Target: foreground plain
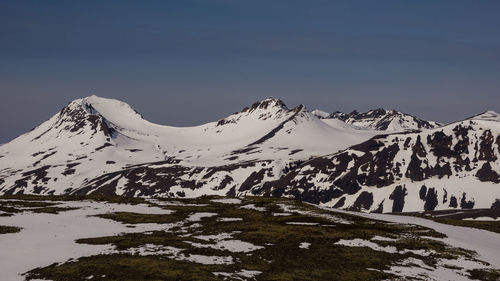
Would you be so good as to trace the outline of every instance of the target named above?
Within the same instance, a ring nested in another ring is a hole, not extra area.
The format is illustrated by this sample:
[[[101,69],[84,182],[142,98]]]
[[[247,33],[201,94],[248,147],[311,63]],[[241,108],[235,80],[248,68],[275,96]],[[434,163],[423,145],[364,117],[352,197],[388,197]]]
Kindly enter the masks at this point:
[[[497,265],[487,260],[478,252],[456,245],[447,235],[429,228],[416,225],[382,221],[383,217],[362,217],[355,213],[347,213],[313,206],[293,200],[255,197],[236,198],[204,197],[193,199],[144,199],[116,197],[28,196],[5,196],[0,198],[0,245],[0,272],[10,280],[36,279],[59,280],[402,280],[499,280],[500,274]],[[499,234],[480,230],[492,235],[493,243]]]

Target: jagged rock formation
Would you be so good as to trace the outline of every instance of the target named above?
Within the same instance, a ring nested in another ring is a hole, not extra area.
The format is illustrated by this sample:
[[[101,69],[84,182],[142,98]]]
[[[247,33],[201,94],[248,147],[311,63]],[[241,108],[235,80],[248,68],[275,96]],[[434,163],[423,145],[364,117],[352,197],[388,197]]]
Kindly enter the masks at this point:
[[[338,119],[354,126],[368,129],[386,131],[406,131],[411,130],[432,129],[441,126],[442,124],[432,121],[424,120],[411,115],[394,110],[376,109],[361,113],[356,111],[346,114],[338,111],[326,116],[325,112],[317,110],[311,112],[321,119]]]

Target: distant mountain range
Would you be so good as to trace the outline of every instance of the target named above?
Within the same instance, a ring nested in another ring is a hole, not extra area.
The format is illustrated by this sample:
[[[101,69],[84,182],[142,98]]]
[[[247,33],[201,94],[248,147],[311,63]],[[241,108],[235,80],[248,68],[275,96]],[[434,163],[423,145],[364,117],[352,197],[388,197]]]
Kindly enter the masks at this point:
[[[415,130],[436,128],[442,126],[442,124],[432,121],[423,120],[414,116],[394,110],[376,109],[361,113],[354,111],[347,114],[337,111],[331,114],[320,110],[313,110],[311,113],[321,119],[338,119],[355,126],[369,129],[385,131],[396,131]]]
[[[204,195],[225,195],[232,196],[255,195],[294,197],[308,202],[348,209],[376,212],[392,212],[460,208],[489,208],[500,201],[500,135],[500,116],[494,112],[487,112],[446,126],[392,110],[377,109],[362,113],[354,111],[348,114],[337,112],[331,114],[317,110],[309,111],[302,105],[290,109],[280,99],[270,98],[255,103],[221,120],[193,127],[172,127],[150,123],[127,104],[116,100],[91,96],[71,102],[57,114],[37,127],[0,147],[0,194],[116,194],[126,196],[148,196],[193,197]]]

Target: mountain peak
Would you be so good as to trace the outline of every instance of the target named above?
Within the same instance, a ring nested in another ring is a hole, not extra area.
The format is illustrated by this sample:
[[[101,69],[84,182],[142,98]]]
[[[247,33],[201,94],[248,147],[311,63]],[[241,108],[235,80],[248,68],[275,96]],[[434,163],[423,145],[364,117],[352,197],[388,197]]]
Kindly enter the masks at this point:
[[[114,99],[101,97],[96,95],[92,95],[75,100],[69,104],[73,104],[81,106],[87,113],[91,114],[100,115],[110,121],[114,123],[120,124],[124,122],[128,122],[132,120],[143,120],[143,116],[139,112],[134,109],[128,104],[122,101]]]
[[[264,110],[272,108],[282,109],[284,110],[288,109],[284,102],[281,100],[273,97],[269,97],[265,99],[260,101],[256,102],[249,107],[244,108],[241,112],[246,112],[246,111],[250,112],[254,111],[258,109],[262,109]]]

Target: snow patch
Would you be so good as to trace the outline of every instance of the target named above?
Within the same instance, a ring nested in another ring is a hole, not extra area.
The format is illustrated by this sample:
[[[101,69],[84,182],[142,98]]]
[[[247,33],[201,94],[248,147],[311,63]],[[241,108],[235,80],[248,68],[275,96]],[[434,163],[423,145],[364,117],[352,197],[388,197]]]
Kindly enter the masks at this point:
[[[306,242],[302,242],[301,244],[300,242],[299,248],[304,249],[309,249],[309,248],[311,244],[311,243]]]
[[[241,200],[236,198],[223,198],[221,199],[214,199],[210,201],[213,202],[218,203],[231,204],[241,204]]]
[[[215,216],[218,214],[216,213],[203,212],[199,212],[197,213],[192,214],[185,220],[192,222],[202,221],[201,220],[202,218]]]

